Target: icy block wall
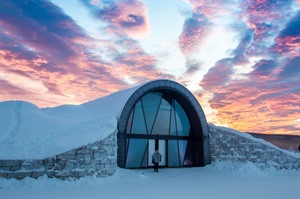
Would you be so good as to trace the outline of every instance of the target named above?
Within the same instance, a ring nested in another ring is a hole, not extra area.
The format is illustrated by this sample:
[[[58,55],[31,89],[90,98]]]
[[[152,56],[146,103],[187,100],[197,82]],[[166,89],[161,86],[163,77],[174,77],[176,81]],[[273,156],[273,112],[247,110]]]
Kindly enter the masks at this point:
[[[12,178],[21,179],[28,177],[37,178],[41,176],[46,175],[50,178],[68,179],[73,178],[79,178],[85,176],[90,176],[95,175],[99,177],[103,177],[112,175],[116,171],[117,163],[117,142],[116,133],[113,133],[106,138],[100,141],[95,142],[63,153],[58,155],[41,160],[0,160],[0,177],[9,179]]]
[[[295,169],[300,170],[300,155],[280,149],[277,147],[263,140],[255,138],[248,134],[235,131],[231,129],[217,127],[213,125],[209,125],[210,144],[210,148],[211,156],[212,161],[227,161],[250,162],[255,163],[259,168],[263,169],[267,167],[273,167],[277,169]]]

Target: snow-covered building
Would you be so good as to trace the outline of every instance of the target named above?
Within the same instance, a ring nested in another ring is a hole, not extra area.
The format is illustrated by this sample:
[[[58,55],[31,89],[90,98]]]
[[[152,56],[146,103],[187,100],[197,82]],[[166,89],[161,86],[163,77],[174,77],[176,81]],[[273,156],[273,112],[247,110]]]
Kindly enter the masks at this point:
[[[2,170],[17,171],[25,164],[32,168],[38,168],[45,171],[50,176],[62,177],[86,175],[87,170],[95,172],[101,171],[103,175],[113,173],[114,163],[123,168],[145,168],[153,166],[151,156],[155,149],[159,149],[162,156],[160,167],[180,167],[203,166],[210,163],[210,153],[208,127],[204,113],[196,98],[183,86],[173,81],[167,80],[155,80],[136,87],[118,92],[110,95],[78,106],[66,105],[53,108],[39,109],[33,105],[25,102],[7,102],[1,104],[2,124],[1,132],[2,136],[1,157],[0,166]],[[104,129],[90,128],[98,121],[102,121],[102,126],[106,122],[115,124],[115,129],[112,125]],[[28,143],[19,141],[26,139],[29,135],[32,139]],[[60,130],[58,123],[62,122],[61,129],[69,129],[57,134]],[[32,164],[37,159],[41,160],[42,166],[37,163]],[[38,142],[28,147],[23,147],[34,141]],[[86,140],[82,134],[88,137],[95,137]],[[113,153],[117,148],[117,154]],[[84,173],[77,172],[84,170]],[[45,140],[44,136],[49,138]],[[42,142],[43,146],[38,143]],[[118,122],[114,123],[114,119]]]
[[[155,80],[136,87],[113,94],[101,100],[92,101],[82,105],[87,109],[99,112],[113,113],[118,122],[117,145],[118,145],[117,156],[117,162],[119,167],[126,168],[140,168],[152,166],[151,157],[155,149],[158,149],[162,155],[162,160],[159,166],[172,167],[195,166],[203,166],[210,163],[210,153],[208,131],[208,127],[204,113],[200,105],[191,92],[181,85],[173,81],[167,80]],[[94,110],[96,106],[98,110]]]
[[[117,116],[118,122],[118,149],[117,158],[119,167],[130,168],[136,168],[152,166],[151,157],[155,149],[159,149],[162,156],[161,166],[172,167],[195,166],[203,166],[210,163],[210,153],[208,132],[208,128],[204,112],[196,99],[186,88],[175,82],[167,80],[157,80],[145,84],[132,90],[134,92],[128,97],[120,115]]]
[[[155,80],[130,89],[120,91],[99,99],[79,105],[65,105],[52,108],[40,109],[34,105],[27,102],[16,101],[0,102],[0,129],[1,133],[0,146],[0,177],[21,179],[28,176],[35,178],[45,175],[58,178],[65,179],[72,177],[77,178],[90,175],[104,176],[111,175],[115,172],[117,166],[123,168],[145,168],[152,167],[151,156],[155,149],[159,149],[162,156],[161,167],[183,167],[204,166],[215,160],[227,160],[250,161],[265,165],[267,161],[272,160],[272,165],[279,168],[299,168],[300,164],[296,158],[271,146],[263,147],[267,145],[249,137],[241,136],[235,133],[223,133],[229,130],[219,129],[213,126],[208,126],[203,110],[193,94],[183,86],[173,81],[167,80]],[[268,154],[275,155],[277,159],[272,159]],[[267,156],[261,149],[267,150]]]

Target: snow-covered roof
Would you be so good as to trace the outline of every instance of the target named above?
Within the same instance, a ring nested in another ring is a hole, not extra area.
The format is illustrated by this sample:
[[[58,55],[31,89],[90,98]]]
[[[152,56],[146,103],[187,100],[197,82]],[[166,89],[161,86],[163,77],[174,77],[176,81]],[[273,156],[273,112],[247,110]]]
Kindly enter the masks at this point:
[[[10,101],[0,102],[0,159],[22,159],[26,158],[39,159],[49,157],[72,149],[78,147],[103,139],[107,136],[116,131],[117,127],[117,121],[126,102],[126,101],[139,86],[133,88],[117,92],[102,98],[97,99],[80,105],[64,105],[51,108],[39,108],[35,105],[29,102],[23,101]]]
[[[79,105],[64,105],[51,108],[39,108],[35,105],[29,102],[21,101],[10,101],[0,102],[0,159],[22,159],[26,158],[39,159],[48,157],[103,139],[107,136],[116,131],[118,127],[118,122],[122,113],[126,115],[131,109],[135,100],[153,89],[162,88],[167,88],[179,91],[191,101],[194,105],[198,103],[188,91],[183,87],[175,82],[168,80],[154,80],[129,89],[123,90],[101,98]],[[206,120],[202,110],[198,104],[197,109],[197,113],[201,112],[204,117],[200,117],[206,124]],[[124,125],[124,118],[120,123],[122,128]],[[202,125],[207,128],[208,125]],[[203,132],[207,132],[205,129]]]
[[[80,105],[80,107],[84,108],[88,110],[101,117],[106,116],[110,116],[114,117],[118,120],[120,117],[122,111],[127,101],[130,97],[137,89],[143,85],[144,84],[128,89],[117,92],[114,93],[109,95],[102,98],[97,99]]]

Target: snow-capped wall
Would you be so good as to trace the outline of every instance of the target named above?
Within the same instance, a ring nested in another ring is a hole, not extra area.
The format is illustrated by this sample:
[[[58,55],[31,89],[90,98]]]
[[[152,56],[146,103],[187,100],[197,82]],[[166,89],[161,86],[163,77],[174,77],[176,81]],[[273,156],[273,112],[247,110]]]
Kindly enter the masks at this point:
[[[0,177],[9,179],[12,178],[21,179],[28,177],[37,178],[46,174],[50,178],[57,178],[62,179],[77,178],[94,175],[99,176],[110,176],[116,171],[117,163],[117,143],[116,132],[115,132],[104,139],[84,146],[73,149],[68,151],[48,158],[42,159],[8,160],[0,160]]]
[[[227,161],[246,162],[250,162],[255,163],[259,168],[263,169],[267,167],[274,167],[277,169],[295,169],[300,170],[300,154],[293,153],[279,148],[275,146],[270,143],[260,139],[255,138],[248,134],[236,131],[235,130],[221,127],[217,127],[213,125],[209,125],[211,156],[212,161]]]

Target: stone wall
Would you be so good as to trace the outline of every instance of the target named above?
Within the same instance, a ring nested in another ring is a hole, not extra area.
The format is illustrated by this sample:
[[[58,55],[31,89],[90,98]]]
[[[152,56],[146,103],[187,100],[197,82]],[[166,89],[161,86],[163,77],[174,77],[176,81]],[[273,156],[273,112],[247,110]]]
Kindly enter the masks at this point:
[[[117,143],[116,132],[115,132],[104,139],[63,153],[55,156],[40,160],[0,160],[0,177],[9,179],[12,178],[21,179],[28,177],[37,178],[41,176],[46,175],[50,178],[68,179],[73,178],[78,178],[86,176],[90,176],[95,175],[101,177],[113,175],[116,170],[117,164]]]
[[[274,167],[277,169],[295,169],[300,170],[300,155],[288,151],[282,150],[275,146],[260,139],[255,138],[248,134],[235,131],[231,129],[217,127],[209,124],[211,155],[212,161],[224,161],[231,160],[229,161],[250,162],[255,163],[259,168],[263,169],[267,167]]]

